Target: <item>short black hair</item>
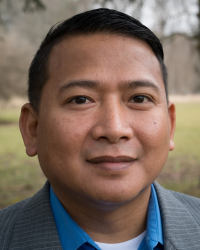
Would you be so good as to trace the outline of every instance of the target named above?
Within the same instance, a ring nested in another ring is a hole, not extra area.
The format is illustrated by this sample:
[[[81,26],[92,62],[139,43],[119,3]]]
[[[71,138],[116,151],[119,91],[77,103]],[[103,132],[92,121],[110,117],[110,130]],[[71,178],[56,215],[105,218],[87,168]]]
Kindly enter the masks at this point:
[[[167,99],[168,101],[167,72],[164,62],[164,55],[162,45],[154,33],[141,23],[139,21],[128,15],[118,11],[104,8],[100,8],[81,13],[74,16],[53,26],[46,35],[33,59],[29,69],[28,90],[28,96],[30,103],[36,112],[39,113],[39,108],[41,96],[44,85],[48,79],[48,61],[53,47],[64,39],[70,37],[80,35],[89,35],[98,33],[115,34],[132,38],[136,38],[144,41],[150,45],[160,64]]]

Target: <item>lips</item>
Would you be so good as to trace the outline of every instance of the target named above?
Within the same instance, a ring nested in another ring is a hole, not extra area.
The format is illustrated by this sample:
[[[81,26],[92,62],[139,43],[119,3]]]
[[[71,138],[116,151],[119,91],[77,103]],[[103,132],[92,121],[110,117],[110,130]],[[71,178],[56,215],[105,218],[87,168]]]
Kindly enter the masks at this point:
[[[88,162],[95,165],[95,166],[104,170],[111,171],[121,171],[126,169],[129,168],[136,159],[131,157],[125,156],[111,157],[113,156],[101,156],[99,157],[91,158]]]

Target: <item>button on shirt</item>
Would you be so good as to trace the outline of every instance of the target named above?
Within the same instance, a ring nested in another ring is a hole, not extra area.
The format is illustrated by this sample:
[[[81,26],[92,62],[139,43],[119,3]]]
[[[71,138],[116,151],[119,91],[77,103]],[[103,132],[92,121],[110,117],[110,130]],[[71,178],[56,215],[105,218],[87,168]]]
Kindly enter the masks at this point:
[[[51,187],[50,188],[50,201],[53,214],[60,241],[62,246],[63,250],[101,250],[98,246],[84,230],[80,227],[78,225],[70,216],[66,211],[56,196]],[[163,246],[163,242],[162,225],[160,211],[156,193],[153,183],[151,186],[151,195],[148,207],[147,222],[146,234],[138,249],[139,250],[160,250],[164,249]]]

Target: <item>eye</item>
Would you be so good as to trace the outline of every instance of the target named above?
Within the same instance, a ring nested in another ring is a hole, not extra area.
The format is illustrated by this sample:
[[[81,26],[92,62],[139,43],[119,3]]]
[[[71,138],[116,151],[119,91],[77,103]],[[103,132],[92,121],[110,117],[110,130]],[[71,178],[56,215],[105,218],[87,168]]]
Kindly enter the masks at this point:
[[[139,103],[146,103],[152,100],[150,98],[143,95],[138,95],[133,97],[132,97],[130,101],[130,102]]]
[[[92,101],[87,98],[88,97],[82,96],[77,96],[73,98],[68,102],[72,103],[81,104],[86,104],[91,102]]]

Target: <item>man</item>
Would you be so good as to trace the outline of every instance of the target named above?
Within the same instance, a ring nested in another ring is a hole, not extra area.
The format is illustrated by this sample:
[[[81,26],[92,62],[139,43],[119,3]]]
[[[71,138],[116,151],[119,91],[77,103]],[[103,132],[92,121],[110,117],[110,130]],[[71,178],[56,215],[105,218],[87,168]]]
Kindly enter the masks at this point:
[[[44,187],[34,196],[5,209],[0,212],[0,249],[65,249],[73,250],[100,249],[157,249],[199,249],[200,242],[199,207],[200,203],[198,199],[166,190],[154,182],[165,164],[169,151],[174,149],[173,136],[175,128],[175,105],[168,101],[166,69],[163,60],[163,50],[158,38],[147,28],[133,18],[117,11],[105,9],[96,9],[77,15],[51,28],[41,45],[32,62],[29,73],[29,84],[28,93],[30,102],[21,108],[20,127],[28,156],[37,155],[42,169],[48,180]]]

